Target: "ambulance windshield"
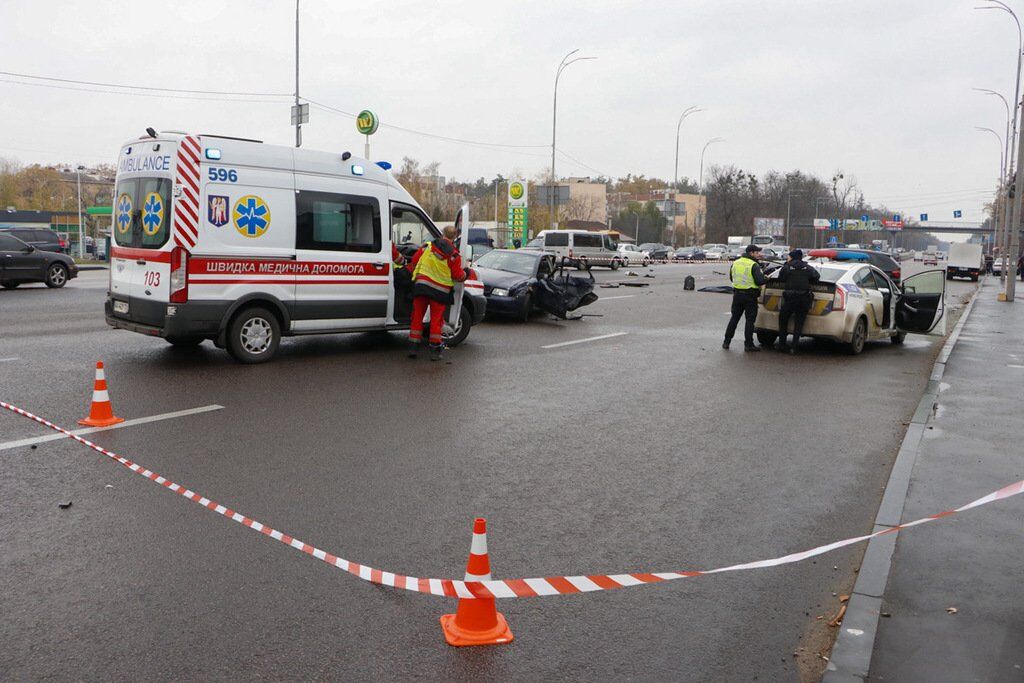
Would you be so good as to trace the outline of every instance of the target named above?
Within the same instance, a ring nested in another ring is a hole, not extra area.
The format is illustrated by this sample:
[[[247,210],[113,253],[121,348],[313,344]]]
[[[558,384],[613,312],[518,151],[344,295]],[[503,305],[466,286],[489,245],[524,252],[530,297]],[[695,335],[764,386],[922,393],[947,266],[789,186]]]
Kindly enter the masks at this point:
[[[122,178],[118,183],[116,188],[113,216],[113,237],[117,246],[150,249],[161,248],[167,241],[170,233],[171,209],[170,199],[171,183],[170,178]]]

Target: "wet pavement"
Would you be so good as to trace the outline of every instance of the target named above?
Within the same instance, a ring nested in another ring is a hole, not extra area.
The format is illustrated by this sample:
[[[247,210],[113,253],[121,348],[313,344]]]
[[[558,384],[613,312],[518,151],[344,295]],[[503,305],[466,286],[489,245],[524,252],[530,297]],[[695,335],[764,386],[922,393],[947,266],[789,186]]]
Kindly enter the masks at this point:
[[[538,314],[527,324],[487,320],[441,364],[404,358],[404,334],[368,334],[285,339],[275,362],[241,366],[208,343],[192,351],[105,326],[102,317],[106,272],[88,272],[61,291],[30,287],[0,293],[0,397],[69,427],[87,411],[94,361],[104,359],[115,411],[130,419],[216,404],[224,409],[96,434],[93,440],[231,508],[350,560],[415,576],[459,577],[464,570],[473,516],[487,516],[492,567],[497,577],[701,569],[774,556],[869,531],[899,441],[927,380],[937,348],[933,338],[911,337],[903,347],[875,343],[855,358],[830,345],[807,342],[801,356],[720,350],[729,296],[682,290],[683,277],[694,273],[700,285],[724,283],[727,264],[655,266],[653,279],[601,271],[599,281],[645,280],[650,287],[598,288],[600,299],[573,322]],[[0,451],[0,672],[3,678],[429,678],[790,680],[820,671],[831,632],[824,624],[839,606],[833,593],[849,592],[862,549],[854,547],[799,565],[596,594],[502,601],[516,640],[506,648],[458,649],[445,646],[437,620],[454,602],[372,586],[212,514],[72,442],[57,441]],[[44,433],[39,426],[7,413],[0,415],[0,443]],[[954,295],[969,293],[971,283],[953,283]]]

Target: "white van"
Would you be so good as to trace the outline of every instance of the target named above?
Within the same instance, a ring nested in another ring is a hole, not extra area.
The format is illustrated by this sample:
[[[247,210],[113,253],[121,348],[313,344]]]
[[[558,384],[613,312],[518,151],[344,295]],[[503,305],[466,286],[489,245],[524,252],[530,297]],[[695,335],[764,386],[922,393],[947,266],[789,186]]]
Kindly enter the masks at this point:
[[[254,140],[163,131],[128,142],[120,151],[114,196],[110,280],[105,310],[107,324],[191,347],[209,338],[242,363],[269,361],[284,335],[408,329],[411,312],[411,285],[405,277],[397,278],[392,259],[392,243],[407,257],[441,233],[407,192],[382,165],[342,154],[263,144]],[[474,279],[457,288],[457,305],[450,307],[447,345],[460,344],[486,311],[482,283]],[[468,207],[463,207],[463,224],[468,223]]]
[[[617,251],[617,246],[609,234],[579,230],[544,230],[538,233],[536,237],[527,244],[526,248],[539,249],[554,254],[559,262],[562,257],[579,260],[582,268],[588,269],[593,266],[602,266],[617,270],[624,262],[624,257]]]

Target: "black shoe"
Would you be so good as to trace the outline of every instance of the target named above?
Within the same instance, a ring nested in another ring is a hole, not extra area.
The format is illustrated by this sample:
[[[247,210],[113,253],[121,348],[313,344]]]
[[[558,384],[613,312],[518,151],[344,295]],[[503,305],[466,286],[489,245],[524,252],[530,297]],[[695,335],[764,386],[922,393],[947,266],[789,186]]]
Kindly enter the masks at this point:
[[[791,348],[787,344],[783,342],[779,342],[775,347],[778,351],[782,352],[786,352]]]
[[[747,352],[760,352],[761,350],[760,348],[754,345],[745,345],[744,347],[744,351]]]
[[[430,349],[430,353],[429,357],[431,361],[439,361],[442,359],[442,355],[443,345],[431,345]]]
[[[722,349],[728,350],[730,347],[730,340],[724,340],[722,344]]]
[[[409,340],[408,345],[408,350],[407,357],[411,359],[416,359],[418,356],[418,352],[419,342]]]

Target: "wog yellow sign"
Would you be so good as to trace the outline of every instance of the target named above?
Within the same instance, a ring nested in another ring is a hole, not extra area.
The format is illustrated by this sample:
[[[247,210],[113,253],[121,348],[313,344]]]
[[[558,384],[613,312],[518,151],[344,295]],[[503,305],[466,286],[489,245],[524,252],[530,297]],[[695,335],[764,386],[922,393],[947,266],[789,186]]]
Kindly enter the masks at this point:
[[[379,126],[379,120],[375,113],[369,110],[362,110],[359,114],[356,120],[356,124],[358,132],[365,135],[371,135],[376,132]]]

